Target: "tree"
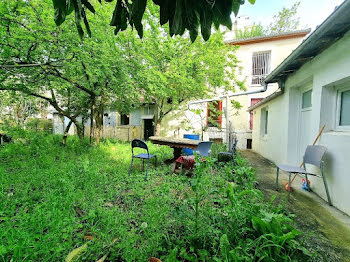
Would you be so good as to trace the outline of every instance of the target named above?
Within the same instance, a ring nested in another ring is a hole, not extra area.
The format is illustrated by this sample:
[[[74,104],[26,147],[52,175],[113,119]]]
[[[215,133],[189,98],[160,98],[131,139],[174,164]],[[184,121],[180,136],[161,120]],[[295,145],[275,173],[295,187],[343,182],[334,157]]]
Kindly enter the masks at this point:
[[[223,39],[223,35],[219,31],[215,32],[207,42],[198,39],[192,44],[184,37],[180,36],[174,37],[170,37],[166,27],[158,28],[157,7],[150,5],[150,10],[146,16],[146,20],[150,29],[146,31],[143,39],[142,52],[139,54],[144,62],[143,70],[138,73],[142,75],[144,94],[146,100],[156,105],[158,116],[156,120],[156,133],[158,133],[161,123],[165,116],[177,109],[184,103],[190,100],[199,99],[213,95],[219,90],[225,91],[243,87],[243,83],[237,80],[235,75],[235,71],[238,61],[233,53],[238,47],[224,44]]]
[[[261,36],[265,35],[265,31],[264,27],[260,24],[254,24],[250,27],[246,27],[243,29],[235,30],[235,39],[244,39],[254,37]]]
[[[168,24],[169,31],[170,36],[177,35],[182,35],[188,29],[192,42],[195,40],[198,34],[199,26],[204,40],[208,40],[210,36],[212,28],[212,23],[218,29],[221,24],[231,29],[232,26],[231,15],[233,11],[237,15],[241,4],[244,4],[244,0],[153,0],[153,3],[159,6],[160,25]],[[128,25],[137,30],[139,36],[143,38],[143,30],[142,19],[146,9],[147,3],[149,6],[151,1],[143,0],[117,0],[110,25],[115,27],[114,34],[127,29]],[[88,35],[92,35],[86,12],[88,10],[95,15],[95,7],[87,0],[53,0],[53,4],[55,11],[55,21],[57,25],[61,25],[65,21],[66,17],[74,11],[75,13],[75,22],[79,35],[83,38],[84,32],[81,24],[84,23]],[[255,4],[255,0],[248,0],[251,4]],[[111,3],[114,0],[104,0]]]
[[[104,107],[113,107],[118,110],[129,110],[139,96],[139,90],[134,87],[138,77],[136,71],[138,60],[129,58],[130,42],[134,41],[136,33],[129,31],[119,37],[117,45],[113,33],[104,29],[108,25],[107,16],[110,11],[108,5],[101,6],[99,13],[91,18],[95,25],[93,29],[94,35],[82,42],[75,32],[73,19],[68,19],[63,27],[57,28],[52,19],[49,0],[13,1],[7,0],[1,2],[0,7],[1,16],[0,21],[0,39],[1,47],[0,69],[1,73],[0,90],[15,91],[47,101],[61,115],[71,119],[65,133],[67,133],[71,124],[74,123],[79,137],[83,137],[83,123],[79,120],[79,116],[89,116],[95,123],[95,137],[98,144],[101,130]]]
[[[295,30],[299,28],[300,22],[300,17],[298,17],[298,9],[300,5],[299,1],[293,4],[290,8],[285,7],[280,11],[273,17],[274,21],[268,26],[267,31],[270,34],[286,32]]]

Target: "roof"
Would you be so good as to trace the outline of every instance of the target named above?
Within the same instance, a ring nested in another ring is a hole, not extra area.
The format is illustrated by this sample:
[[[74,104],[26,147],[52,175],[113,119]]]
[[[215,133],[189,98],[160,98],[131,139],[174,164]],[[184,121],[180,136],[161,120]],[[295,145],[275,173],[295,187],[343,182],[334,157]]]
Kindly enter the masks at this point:
[[[283,40],[287,39],[304,37],[311,32],[311,28],[307,29],[280,33],[267,35],[265,36],[259,36],[247,38],[242,39],[225,41],[226,44],[235,45],[245,45],[271,41]]]
[[[253,110],[258,107],[259,107],[264,104],[277,97],[283,94],[283,91],[280,89],[276,91],[270,95],[266,97],[262,100],[252,106],[248,108],[248,112]]]
[[[325,50],[347,33],[350,29],[350,0],[345,0],[322,24],[317,27],[315,31],[311,34],[277,67],[267,76],[264,82],[267,84],[277,82],[284,79],[291,74],[298,70],[303,65]]]

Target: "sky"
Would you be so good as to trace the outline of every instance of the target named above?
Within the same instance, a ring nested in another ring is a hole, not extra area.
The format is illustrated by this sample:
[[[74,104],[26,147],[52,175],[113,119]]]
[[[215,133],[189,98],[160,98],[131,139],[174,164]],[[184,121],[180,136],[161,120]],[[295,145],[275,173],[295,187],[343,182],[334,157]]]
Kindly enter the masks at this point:
[[[300,4],[298,12],[300,19],[300,28],[311,28],[314,30],[316,26],[320,24],[334,11],[335,7],[340,5],[344,0],[300,0],[301,4]],[[273,15],[277,14],[284,7],[289,7],[293,5],[297,0],[257,0],[253,6],[246,0],[244,5],[240,8],[238,16],[242,16],[244,15],[249,16],[251,21],[264,25],[268,25],[273,19]]]

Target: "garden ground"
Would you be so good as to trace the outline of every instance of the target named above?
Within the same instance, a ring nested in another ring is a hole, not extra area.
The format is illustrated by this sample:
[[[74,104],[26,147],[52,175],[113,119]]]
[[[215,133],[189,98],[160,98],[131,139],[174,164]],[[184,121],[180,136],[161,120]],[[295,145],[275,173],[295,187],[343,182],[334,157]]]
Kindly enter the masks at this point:
[[[322,250],[327,256],[329,261],[350,261],[350,217],[344,214],[338,210],[330,206],[315,194],[301,190],[301,180],[298,176],[293,185],[294,192],[291,195],[290,201],[286,202],[286,206],[290,212],[295,214],[295,219],[298,229],[306,233],[311,233],[309,239],[306,243],[312,249]],[[241,152],[243,156],[249,160],[250,164],[256,168],[257,172],[257,177],[259,184],[259,188],[268,199],[273,195],[277,194],[279,199],[286,201],[287,191],[281,186],[288,182],[288,176],[282,173],[279,180],[279,191],[275,190],[276,167],[273,163],[252,151],[247,150]]]
[[[238,154],[234,164],[218,165],[214,159],[198,160],[193,176],[173,174],[170,166],[164,165],[150,169],[148,181],[144,182],[144,173],[140,171],[140,162],[129,177],[127,174],[131,159],[130,144],[108,140],[95,147],[70,136],[67,147],[60,146],[61,137],[17,130],[8,130],[15,141],[0,148],[0,261],[59,261],[79,255],[79,261],[95,261],[100,258],[110,261],[146,261],[152,256],[160,258],[164,261],[304,261],[338,261],[337,253],[346,255],[344,250],[328,241],[315,242],[319,235],[306,237],[313,227],[302,227],[297,215],[297,226],[283,203],[273,196],[265,198],[260,190],[255,189],[255,173],[248,162]],[[171,157],[173,151],[166,147],[149,144],[151,152],[158,155],[160,162]],[[269,184],[260,183],[261,189],[265,192]],[[215,157],[220,147],[215,145],[212,152]],[[253,165],[259,166],[251,159]]]

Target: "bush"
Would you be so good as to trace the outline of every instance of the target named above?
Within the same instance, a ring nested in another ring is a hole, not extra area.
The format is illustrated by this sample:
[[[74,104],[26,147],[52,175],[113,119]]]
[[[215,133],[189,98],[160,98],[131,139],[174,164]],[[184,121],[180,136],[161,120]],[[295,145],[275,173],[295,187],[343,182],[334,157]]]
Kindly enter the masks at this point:
[[[45,119],[31,118],[26,120],[26,128],[33,131],[42,131],[52,133],[53,127],[53,121],[50,119]]]

